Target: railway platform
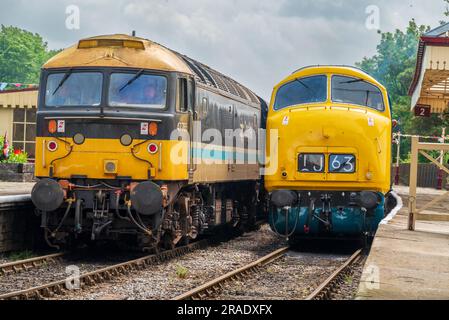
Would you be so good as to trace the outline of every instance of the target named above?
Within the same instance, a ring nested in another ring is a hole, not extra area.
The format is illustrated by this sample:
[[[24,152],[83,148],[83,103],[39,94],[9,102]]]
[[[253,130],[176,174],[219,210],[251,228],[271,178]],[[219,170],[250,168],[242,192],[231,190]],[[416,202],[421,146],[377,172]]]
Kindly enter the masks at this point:
[[[34,182],[30,183],[20,182],[0,182],[0,198],[3,197],[9,196],[26,195],[30,195],[33,187],[35,183]]]
[[[449,222],[445,222],[445,215],[449,215],[449,201],[444,201],[437,205],[431,205],[423,212],[423,216],[429,215],[428,219],[417,221],[415,231],[408,231],[408,198],[409,191],[408,187],[397,187],[396,191],[402,198],[403,206],[396,215],[388,217],[379,228],[368,259],[364,268],[357,297],[358,300],[444,300],[449,299]],[[431,189],[418,189],[417,196],[417,206],[422,207],[445,192]]]

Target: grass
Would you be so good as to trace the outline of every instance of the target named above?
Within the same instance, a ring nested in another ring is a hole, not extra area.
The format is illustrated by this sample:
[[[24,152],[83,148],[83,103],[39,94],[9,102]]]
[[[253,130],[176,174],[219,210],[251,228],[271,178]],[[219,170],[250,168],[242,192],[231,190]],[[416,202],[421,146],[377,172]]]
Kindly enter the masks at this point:
[[[179,279],[186,279],[188,277],[189,271],[188,269],[180,265],[178,265],[176,269],[176,274]]]
[[[16,261],[29,259],[35,257],[35,256],[31,251],[27,250],[24,251],[16,252],[10,254],[9,257],[12,261]]]
[[[348,276],[345,276],[344,280],[346,284],[351,285],[352,285],[353,281],[354,281],[352,276],[350,275],[346,275]]]

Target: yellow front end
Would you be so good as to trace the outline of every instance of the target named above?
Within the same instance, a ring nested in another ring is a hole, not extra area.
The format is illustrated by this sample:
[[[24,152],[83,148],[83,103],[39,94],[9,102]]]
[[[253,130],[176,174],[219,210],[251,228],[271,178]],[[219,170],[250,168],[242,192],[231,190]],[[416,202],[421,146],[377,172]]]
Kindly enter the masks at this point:
[[[265,186],[270,192],[277,189],[310,190],[349,190],[353,191],[370,190],[386,193],[390,190],[391,162],[391,123],[388,117],[356,107],[352,108],[332,107],[322,107],[293,109],[281,111],[271,115],[268,121],[268,132],[273,129],[278,130],[279,136],[278,145],[279,149],[278,156],[269,154],[269,159],[274,161],[278,157],[277,173],[265,177]],[[352,154],[356,156],[356,169],[354,174],[333,174],[326,170],[322,173],[302,173],[298,171],[298,155],[305,154],[325,154],[325,164],[329,164],[329,155],[334,154]],[[289,116],[289,125],[283,125],[284,118]],[[375,125],[370,127],[374,120]]]
[[[391,188],[391,149],[392,127],[387,91],[372,78],[364,73],[352,68],[332,67],[317,67],[305,69],[288,77],[275,88],[269,112],[267,124],[267,159],[271,168],[275,168],[271,173],[265,177],[265,187],[270,192],[280,189],[311,191],[359,191],[368,190],[387,194]],[[330,88],[331,78],[333,74],[346,75],[378,85],[384,97],[385,111],[379,111],[362,106],[333,102]],[[318,74],[328,76],[328,98],[326,102],[292,106],[281,110],[274,110],[273,106],[277,91],[282,85],[297,78],[312,76]],[[305,173],[298,170],[299,154],[324,154],[325,158],[324,171],[319,173]],[[332,154],[345,154],[354,155],[356,160],[354,173],[330,173],[329,166]],[[276,140],[275,133],[279,136]]]
[[[53,137],[39,137],[36,141],[36,164],[35,168],[37,177],[54,177],[60,179],[69,179],[75,177],[84,177],[90,179],[98,179],[105,180],[126,177],[134,181],[145,181],[149,179],[157,181],[181,181],[188,180],[188,143],[180,141],[134,141],[131,146],[123,146],[118,139],[88,139],[81,145],[76,145],[71,138],[57,139]],[[157,152],[149,153],[149,144],[157,145]],[[51,143],[57,143],[57,149],[53,151],[49,146],[55,146]],[[176,157],[175,161],[171,161],[171,157]]]

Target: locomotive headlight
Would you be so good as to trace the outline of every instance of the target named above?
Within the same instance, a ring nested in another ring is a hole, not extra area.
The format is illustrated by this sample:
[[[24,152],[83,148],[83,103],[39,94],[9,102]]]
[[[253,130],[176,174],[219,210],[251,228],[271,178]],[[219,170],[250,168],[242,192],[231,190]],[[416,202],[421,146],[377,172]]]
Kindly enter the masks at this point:
[[[373,179],[373,173],[369,171],[369,172],[366,173],[366,179],[370,181]]]
[[[129,146],[131,145],[133,141],[132,137],[128,134],[124,134],[120,139],[121,144],[124,146]]]
[[[118,161],[116,160],[105,160],[104,163],[104,172],[107,174],[117,174],[118,170]]]
[[[57,124],[56,120],[50,120],[48,123],[48,129],[49,133],[53,134],[56,133],[57,129]]]
[[[158,124],[154,122],[151,122],[149,125],[149,135],[152,136],[156,136],[158,133]]]
[[[79,133],[77,133],[73,138],[74,143],[78,145],[80,145],[84,143],[85,142],[85,138],[83,134]]]

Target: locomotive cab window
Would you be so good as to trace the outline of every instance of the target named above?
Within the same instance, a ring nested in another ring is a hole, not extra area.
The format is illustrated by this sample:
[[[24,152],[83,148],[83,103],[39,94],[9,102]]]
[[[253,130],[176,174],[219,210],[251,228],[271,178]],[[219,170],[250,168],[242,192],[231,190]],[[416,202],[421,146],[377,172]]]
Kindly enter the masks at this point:
[[[323,75],[317,75],[319,76],[314,76],[296,79],[286,84],[279,88],[276,97],[274,107],[275,110],[279,110],[296,105],[325,102],[327,99],[327,76]]]
[[[361,79],[343,76],[332,76],[332,101],[337,102],[365,106],[380,111],[384,111],[385,109],[383,97],[381,90],[376,86]]]
[[[180,112],[188,112],[190,109],[192,112],[194,105],[194,85],[192,80],[189,80],[185,78],[179,78],[178,80],[177,97],[177,110]]]
[[[52,107],[75,106],[99,106],[101,102],[103,76],[101,73],[87,72],[73,72],[70,70],[65,73],[55,73],[48,76],[46,85],[45,98],[46,106]]]
[[[163,109],[166,107],[167,95],[167,80],[164,76],[143,74],[144,72],[140,71],[134,74],[130,73],[114,73],[111,75],[109,91],[109,105],[115,107],[146,107],[159,109]]]

